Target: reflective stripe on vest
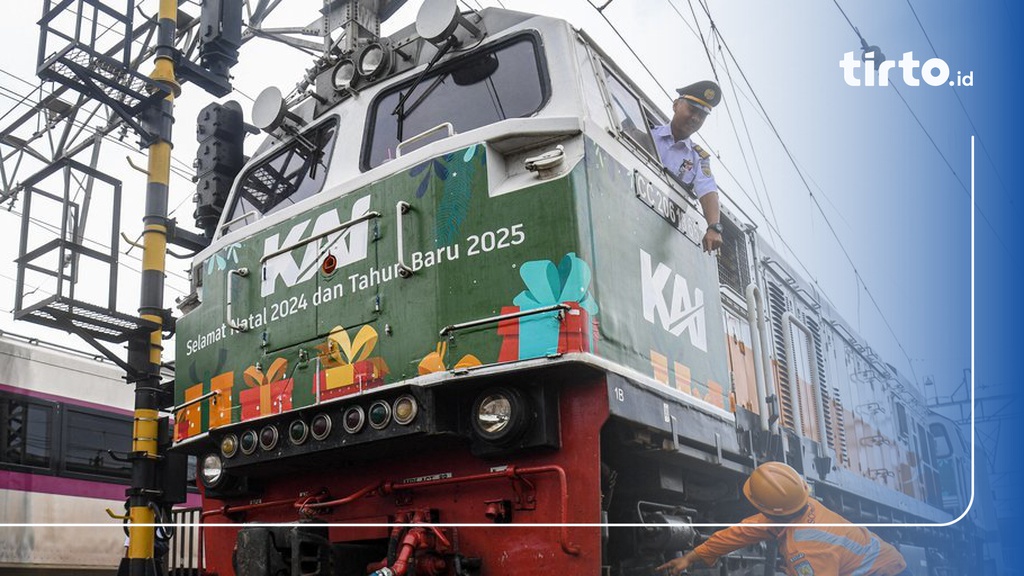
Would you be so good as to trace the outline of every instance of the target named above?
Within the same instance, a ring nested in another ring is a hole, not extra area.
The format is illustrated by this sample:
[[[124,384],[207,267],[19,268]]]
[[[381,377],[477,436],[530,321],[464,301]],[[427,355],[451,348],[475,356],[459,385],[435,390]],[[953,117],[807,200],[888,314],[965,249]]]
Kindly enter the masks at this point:
[[[863,576],[867,574],[877,558],[881,549],[878,540],[872,535],[869,545],[862,545],[848,538],[817,529],[796,529],[793,535],[794,540],[798,542],[809,541],[817,542],[844,548],[854,554],[863,558],[858,569],[851,573],[851,576]]]

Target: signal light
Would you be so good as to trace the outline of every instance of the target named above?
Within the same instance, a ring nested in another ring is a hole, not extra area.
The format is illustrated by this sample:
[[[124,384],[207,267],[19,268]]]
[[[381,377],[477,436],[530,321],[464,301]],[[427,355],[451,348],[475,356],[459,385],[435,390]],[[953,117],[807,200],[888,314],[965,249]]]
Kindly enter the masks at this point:
[[[231,458],[238,452],[238,439],[234,434],[230,434],[221,439],[220,448],[221,454],[226,458]]]
[[[201,110],[196,120],[196,138],[199,142],[199,147],[196,151],[196,225],[206,234],[207,238],[212,238],[231,189],[231,184],[245,162],[244,150],[245,124],[242,114],[242,107],[237,101],[229,100],[222,105],[213,104]]]
[[[310,427],[310,431],[313,438],[317,440],[322,440],[330,434],[332,427],[332,419],[327,414],[321,413],[313,417]]]
[[[396,399],[393,405],[393,413],[395,422],[401,425],[408,425],[414,420],[418,412],[418,406],[414,397],[410,395],[404,395]]]
[[[350,434],[355,434],[362,430],[365,422],[365,414],[363,409],[359,406],[352,406],[345,410],[343,417],[343,428]]]
[[[328,254],[324,259],[321,266],[321,270],[325,275],[329,276],[334,273],[337,267],[338,261],[336,257],[332,254]]]
[[[391,407],[385,400],[378,400],[371,404],[368,413],[368,418],[370,426],[377,430],[382,430],[387,426],[391,418]]]
[[[259,444],[262,449],[266,451],[272,450],[277,444],[279,436],[277,428],[272,425],[267,425],[260,431],[259,440]]]
[[[246,455],[252,454],[256,449],[258,445],[258,436],[255,430],[246,430],[241,436],[239,443],[239,447],[242,453]]]
[[[245,132],[242,108],[236,101],[230,101],[223,104],[211,104],[202,109],[197,117],[196,136],[199,143],[195,163],[197,182],[195,218],[196,226],[203,230],[208,238],[212,237],[225,206],[235,177],[244,163],[244,140]]]
[[[289,426],[288,433],[290,442],[295,445],[300,445],[305,442],[309,435],[309,428],[305,422],[301,420],[294,420]]]

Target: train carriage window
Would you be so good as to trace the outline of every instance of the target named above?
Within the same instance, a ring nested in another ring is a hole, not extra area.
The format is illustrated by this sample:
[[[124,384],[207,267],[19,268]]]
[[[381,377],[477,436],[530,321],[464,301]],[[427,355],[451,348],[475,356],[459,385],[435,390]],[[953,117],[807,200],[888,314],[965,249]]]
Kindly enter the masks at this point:
[[[0,460],[0,464],[16,465],[37,468],[51,468],[52,458],[54,407],[49,404],[11,397],[0,397]]]
[[[619,79],[606,68],[604,68],[605,82],[608,89],[610,104],[614,113],[619,131],[632,142],[646,151],[653,157],[657,159],[659,156],[650,133],[648,118],[637,97],[633,95]]]
[[[332,120],[310,129],[292,140],[271,156],[248,170],[240,180],[228,221],[234,223],[225,232],[252,222],[246,214],[268,215],[318,193],[324,184],[335,141],[336,121]]]
[[[112,415],[95,413],[69,407],[66,412],[66,423],[64,449],[64,471],[105,476],[117,478],[131,478],[131,464],[114,458],[107,452],[110,450],[122,456],[132,449],[132,423],[130,419]]]
[[[456,132],[463,132],[507,119],[526,117],[538,112],[546,101],[549,93],[541,52],[534,34],[519,36],[488,51],[457,59],[430,72],[417,82],[411,81],[385,93],[374,102],[369,118],[370,129],[362,160],[363,169],[373,168],[395,157],[398,143],[450,121]],[[424,145],[432,140],[423,140],[418,143]]]

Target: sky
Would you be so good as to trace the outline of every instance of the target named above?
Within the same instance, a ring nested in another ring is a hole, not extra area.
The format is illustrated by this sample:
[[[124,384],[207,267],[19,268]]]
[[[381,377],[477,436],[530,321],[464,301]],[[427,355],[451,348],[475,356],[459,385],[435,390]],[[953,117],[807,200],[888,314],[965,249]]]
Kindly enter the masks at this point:
[[[730,209],[746,215],[803,276],[816,284],[850,325],[886,360],[919,385],[931,377],[940,396],[955,390],[972,364],[971,142],[974,137],[976,193],[975,232],[976,375],[980,388],[994,392],[1012,387],[1016,329],[1022,319],[1017,306],[1021,206],[1011,168],[1017,164],[1021,115],[1010,103],[1019,92],[1021,49],[1017,36],[1022,7],[1007,0],[949,3],[918,0],[793,0],[786,2],[733,1],[708,4],[710,18],[699,0],[613,0],[600,12],[587,0],[464,0],[462,7],[496,6],[564,18],[587,31],[668,112],[674,88],[717,77],[725,96],[699,133],[715,160],[712,166]],[[974,86],[909,86],[895,69],[891,86],[848,86],[839,63],[847,51],[860,59],[860,40],[854,28],[893,61],[910,51],[919,62],[938,56],[948,65],[952,80],[969,73]],[[5,11],[0,32],[0,117],[35,84],[38,3],[21,2]],[[268,85],[290,91],[310,63],[308,54],[263,40],[248,42],[233,73],[237,99],[248,114],[254,97]],[[194,121],[197,111],[214,99],[191,85],[176,101],[174,160],[169,206],[183,224],[191,227],[193,185],[187,178],[195,152]],[[21,203],[0,212],[0,329],[87,349],[87,345],[63,334],[11,319]],[[122,146],[105,143],[100,167],[124,180],[123,231],[133,240],[140,232],[145,179],[127,165],[126,155],[142,166],[146,160],[129,134]],[[124,312],[137,307],[140,249],[123,258],[118,302]],[[295,26],[315,21],[320,1],[287,0],[268,25]],[[186,261],[168,259],[167,307],[186,292]],[[386,34],[412,22],[421,2],[412,0],[382,27]],[[1004,439],[994,449],[1003,461],[1019,461],[1019,450]],[[155,12],[155,0],[144,0],[139,7],[146,14]],[[196,2],[182,8],[196,15]]]

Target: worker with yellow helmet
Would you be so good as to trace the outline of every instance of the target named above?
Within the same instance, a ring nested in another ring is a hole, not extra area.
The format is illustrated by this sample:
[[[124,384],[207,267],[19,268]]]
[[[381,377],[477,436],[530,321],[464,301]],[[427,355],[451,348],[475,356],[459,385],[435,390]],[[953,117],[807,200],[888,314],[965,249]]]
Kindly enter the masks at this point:
[[[910,576],[905,560],[896,549],[863,527],[853,525],[809,496],[808,485],[795,469],[781,462],[768,462],[756,468],[744,485],[743,490],[746,497],[761,513],[747,518],[740,524],[716,532],[705,542],[683,556],[672,560],[656,568],[659,573],[675,576],[690,567],[711,567],[722,555],[768,539],[777,540],[788,576]],[[792,526],[762,526],[765,524],[792,524]]]

